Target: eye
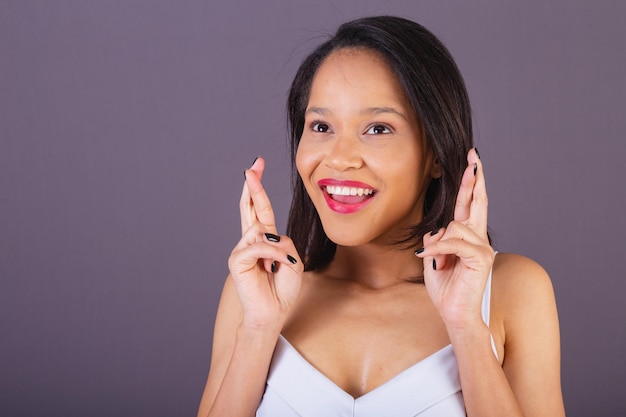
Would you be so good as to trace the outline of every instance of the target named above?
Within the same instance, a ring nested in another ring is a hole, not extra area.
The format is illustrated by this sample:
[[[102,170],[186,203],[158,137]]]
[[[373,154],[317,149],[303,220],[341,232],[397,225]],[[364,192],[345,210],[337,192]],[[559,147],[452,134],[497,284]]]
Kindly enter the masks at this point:
[[[325,133],[329,131],[330,130],[330,126],[329,128],[328,124],[321,122],[314,122],[311,127],[313,131],[321,133]]]
[[[377,124],[373,125],[369,128],[368,129],[366,133],[369,134],[379,135],[382,134],[387,134],[392,133],[392,130],[388,127],[384,125],[380,124]]]

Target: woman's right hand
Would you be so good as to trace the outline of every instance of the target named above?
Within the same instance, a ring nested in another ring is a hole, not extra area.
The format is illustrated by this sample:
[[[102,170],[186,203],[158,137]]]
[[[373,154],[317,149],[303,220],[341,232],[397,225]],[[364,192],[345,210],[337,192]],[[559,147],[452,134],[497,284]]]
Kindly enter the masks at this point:
[[[240,202],[242,237],[231,253],[228,264],[242,308],[243,316],[242,325],[257,328],[276,327],[281,328],[299,293],[303,271],[303,264],[290,238],[286,236],[278,236],[272,206],[261,182],[265,161],[259,157],[255,161],[250,169],[244,171],[245,181]]]

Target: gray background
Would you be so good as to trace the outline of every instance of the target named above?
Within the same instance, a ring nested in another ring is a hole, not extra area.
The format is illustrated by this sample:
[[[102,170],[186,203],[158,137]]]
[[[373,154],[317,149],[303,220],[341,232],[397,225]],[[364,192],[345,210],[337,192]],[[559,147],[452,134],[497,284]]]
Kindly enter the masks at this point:
[[[289,199],[284,103],[289,82],[305,52],[343,21],[370,14],[398,14],[424,23],[450,47],[466,79],[474,107],[477,141],[488,177],[490,219],[498,249],[526,254],[544,265],[553,278],[561,320],[563,389],[569,416],[625,416],[626,353],[625,196],[626,153],[624,105],[626,98],[626,1],[494,1],[248,1],[80,0],[0,1],[0,416],[194,416],[210,362],[211,331],[220,289],[227,272],[226,259],[239,234],[237,203],[242,183],[242,171],[259,153],[268,159],[265,183],[283,228]]]

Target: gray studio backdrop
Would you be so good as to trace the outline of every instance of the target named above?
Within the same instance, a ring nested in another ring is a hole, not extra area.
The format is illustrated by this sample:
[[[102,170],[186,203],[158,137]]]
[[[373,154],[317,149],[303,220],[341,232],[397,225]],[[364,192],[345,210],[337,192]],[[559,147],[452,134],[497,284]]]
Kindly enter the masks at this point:
[[[477,143],[485,164],[490,200],[490,223],[499,250],[523,253],[541,262],[553,277],[561,320],[564,395],[569,416],[626,416],[625,254],[626,102],[626,1],[503,1],[499,0],[449,1],[290,1],[40,0],[1,0],[0,15],[0,416],[194,416],[208,370],[214,313],[226,271],[226,259],[239,234],[237,203],[242,183],[242,170],[259,154],[268,160],[265,182],[283,231],[290,196],[285,135],[284,101],[291,77],[306,51],[342,21],[370,14],[395,14],[418,20],[439,35],[455,55],[467,82],[474,107]]]

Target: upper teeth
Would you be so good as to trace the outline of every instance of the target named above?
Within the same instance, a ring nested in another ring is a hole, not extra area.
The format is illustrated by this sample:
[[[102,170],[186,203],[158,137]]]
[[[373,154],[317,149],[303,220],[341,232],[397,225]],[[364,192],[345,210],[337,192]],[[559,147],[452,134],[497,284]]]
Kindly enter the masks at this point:
[[[336,195],[353,196],[357,196],[369,195],[373,193],[373,190],[365,188],[350,187],[340,186],[329,186],[331,185],[325,187],[328,194]]]

